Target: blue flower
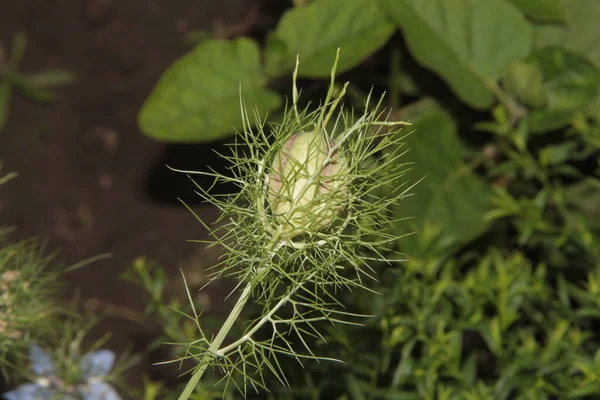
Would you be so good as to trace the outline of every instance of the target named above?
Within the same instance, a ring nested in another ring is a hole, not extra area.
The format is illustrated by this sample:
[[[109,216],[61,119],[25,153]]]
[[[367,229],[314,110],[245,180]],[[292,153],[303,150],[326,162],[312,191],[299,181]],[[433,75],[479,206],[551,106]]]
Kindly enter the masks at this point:
[[[103,381],[115,362],[115,354],[108,350],[101,350],[84,355],[80,361],[80,382],[74,385],[69,386],[56,375],[56,369],[49,355],[38,346],[34,345],[30,348],[29,357],[32,364],[31,369],[36,378],[35,382],[23,384],[16,389],[3,395],[5,400],[74,400],[78,399],[89,400],[121,400],[121,398],[111,385]]]

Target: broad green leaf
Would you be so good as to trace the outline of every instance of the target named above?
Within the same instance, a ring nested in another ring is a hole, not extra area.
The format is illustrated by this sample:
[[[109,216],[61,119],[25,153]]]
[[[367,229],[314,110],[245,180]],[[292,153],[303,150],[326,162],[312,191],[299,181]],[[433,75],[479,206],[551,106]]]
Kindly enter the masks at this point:
[[[280,76],[292,70],[298,54],[301,61],[299,71],[299,76],[310,77],[329,77],[337,49],[341,48],[337,72],[341,73],[354,67],[385,44],[393,33],[395,29],[378,7],[376,0],[319,0],[302,7],[297,7],[289,10],[284,14],[274,32],[270,35],[267,46],[265,68],[269,76]]]
[[[541,85],[543,97],[538,105],[544,106],[533,110],[527,117],[532,132],[542,132],[561,127],[569,123],[576,111],[582,111],[591,104],[600,91],[600,75],[595,67],[586,59],[580,55],[560,48],[548,47],[537,51],[523,63],[533,70],[538,70],[542,80]],[[515,91],[521,100],[527,103],[527,96],[531,94],[524,86],[521,91]],[[533,81],[530,89],[536,92],[539,88]]]
[[[596,67],[600,66],[600,0],[569,0],[565,2],[567,15],[566,24],[542,24],[537,26],[534,31],[534,43],[535,47],[539,48],[551,46],[560,46],[572,51],[577,52],[587,57]]]
[[[501,0],[379,0],[390,16],[403,31],[411,52],[418,61],[440,75],[451,87],[463,101],[476,108],[487,108],[492,105],[494,98],[489,88],[505,71],[510,64],[529,55],[532,43],[532,28],[523,15],[513,6]]]
[[[242,119],[240,109],[240,89],[242,98],[248,110],[248,116],[254,124],[254,108],[261,115],[279,107],[282,99],[277,93],[265,88],[267,80],[261,69],[259,48],[255,42],[244,37],[233,41],[207,40],[202,42],[190,52],[174,63],[163,75],[142,108],[138,116],[138,122],[141,130],[147,135],[158,140],[168,142],[206,142],[225,138],[242,127]]]
[[[11,90],[11,86],[9,82],[5,80],[0,80],[0,132],[6,124],[8,117],[10,102]]]
[[[446,112],[436,106],[428,109],[419,114],[413,119],[411,128],[416,131],[406,138],[408,149],[407,160],[415,163],[407,178],[412,182],[416,182],[423,178],[411,191],[412,195],[399,203],[395,211],[398,218],[412,218],[397,222],[397,233],[401,235],[412,232],[416,234],[400,239],[399,243],[403,251],[412,256],[421,253],[424,230],[434,227],[439,231],[439,241],[449,243],[454,247],[468,242],[483,232],[486,228],[483,219],[484,214],[490,210],[489,196],[490,192],[483,179],[475,175],[463,162],[461,157],[463,153],[454,122]]]
[[[508,0],[525,14],[533,20],[549,22],[562,22],[566,21],[566,11],[565,0]]]

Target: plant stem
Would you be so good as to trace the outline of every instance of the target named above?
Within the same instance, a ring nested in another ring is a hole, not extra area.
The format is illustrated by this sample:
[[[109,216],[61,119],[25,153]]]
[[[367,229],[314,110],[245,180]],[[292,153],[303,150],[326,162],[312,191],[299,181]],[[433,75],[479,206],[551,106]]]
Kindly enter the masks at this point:
[[[527,110],[516,102],[510,95],[508,95],[497,83],[493,82],[487,84],[488,89],[493,93],[501,104],[506,108],[509,113],[511,125],[514,125],[518,120],[522,118],[527,114]]]
[[[213,339],[206,353],[216,353],[230,330],[240,314],[251,294],[253,283],[249,281],[237,302],[215,338]],[[187,400],[191,395],[193,391],[196,387],[202,376],[208,366],[208,362],[202,361],[187,384],[179,398],[179,400]]]
[[[227,346],[222,349],[223,353],[226,353],[248,341],[266,322],[270,320],[273,315],[290,300],[290,299],[304,284],[306,282],[313,278],[317,274],[314,272],[309,275],[305,281],[300,283],[293,287],[287,295],[281,298],[278,302],[266,315],[262,317],[260,321],[258,322],[241,338]]]
[[[188,400],[193,392],[208,366],[205,358],[217,353],[225,338],[231,329],[234,323],[237,319],[251,295],[252,290],[256,283],[260,282],[263,276],[268,270],[265,265],[272,257],[274,251],[277,247],[279,240],[281,230],[281,226],[273,236],[272,239],[265,249],[266,252],[265,257],[257,270],[256,278],[249,281],[243,291],[226,320],[215,337],[210,344],[206,352],[208,355],[204,356],[197,368],[194,372],[190,380],[186,385],[178,400]]]

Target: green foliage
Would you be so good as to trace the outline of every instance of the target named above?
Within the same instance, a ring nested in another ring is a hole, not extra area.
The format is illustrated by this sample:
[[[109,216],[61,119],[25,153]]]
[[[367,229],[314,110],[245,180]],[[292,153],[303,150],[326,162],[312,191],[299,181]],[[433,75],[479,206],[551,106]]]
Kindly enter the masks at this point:
[[[526,117],[530,124],[529,129],[535,133],[541,133],[566,126],[577,111],[583,110],[597,97],[600,86],[600,74],[586,58],[574,53],[569,52],[561,48],[547,47],[533,53],[531,57],[520,63],[516,63],[511,75],[511,83],[517,81],[514,85],[516,95],[523,103],[535,109]]]
[[[164,270],[159,264],[150,261],[143,257],[139,257],[134,261],[132,266],[122,275],[123,279],[128,281],[143,289],[150,299],[143,312],[149,318],[157,320],[160,324],[162,332],[150,345],[150,349],[154,350],[165,343],[171,344],[170,350],[173,359],[180,359],[186,356],[187,349],[184,344],[194,342],[197,336],[198,322],[198,316],[194,315],[194,310],[189,301],[182,302],[180,297],[169,298],[166,294],[167,276]],[[224,389],[218,385],[220,379],[207,376],[197,388],[194,394],[189,399],[194,400],[223,399],[234,400],[238,394],[233,386]],[[145,379],[142,395],[137,395],[145,400],[168,399],[177,399],[186,384],[182,384],[170,391],[160,382],[155,382]],[[202,315],[202,321],[204,328],[211,332],[217,330],[219,321],[208,316]],[[231,332],[241,336],[244,332],[241,331],[235,327]],[[194,306],[199,305],[195,301]]]
[[[565,3],[567,14],[567,24],[543,24],[535,26],[534,37],[535,35],[534,45],[538,48],[550,47],[554,46],[568,50],[585,57],[590,62],[595,66],[597,71],[600,67],[600,41],[597,40],[597,32],[598,20],[600,20],[600,0],[571,0]],[[595,116],[597,120],[600,119],[600,112],[598,112],[598,106],[600,103],[600,92],[598,92],[594,101],[587,110],[588,115]]]
[[[486,108],[492,105],[494,99],[492,89],[496,81],[510,64],[524,57],[529,53],[532,43],[532,28],[519,12],[502,0],[425,0],[417,2],[408,0],[380,0],[403,31],[408,45],[415,58],[425,66],[432,69],[443,77],[462,100],[476,108]]]
[[[134,284],[144,290],[149,299],[143,312],[147,316],[153,316],[160,319],[163,334],[150,344],[150,349],[154,349],[166,342],[176,344],[187,343],[193,341],[197,334],[197,326],[193,318],[186,318],[194,312],[187,301],[183,302],[181,298],[167,298],[165,291],[168,283],[166,274],[159,264],[150,261],[143,257],[139,257],[133,263],[132,267],[123,274],[121,278]],[[185,356],[185,350],[178,345],[172,349],[175,356],[180,357]],[[212,324],[209,318],[204,317],[204,323],[211,327],[217,323]],[[182,321],[181,317],[187,317]]]
[[[597,25],[600,18],[600,0],[570,0],[564,2],[566,9],[566,24],[544,24],[534,25],[534,45],[539,48],[550,46],[558,46],[578,53],[584,56],[597,66],[600,66],[600,44],[597,38]]]
[[[327,367],[328,376],[333,378],[337,372],[351,378],[344,381],[317,378],[324,371],[316,366],[310,380],[323,383],[317,388],[318,398],[340,398],[343,393],[352,394],[349,398],[464,399],[508,399],[547,398],[553,395],[569,395],[575,398],[578,393],[598,393],[597,368],[594,364],[598,351],[590,333],[582,330],[581,321],[570,307],[575,291],[551,289],[546,282],[552,275],[544,264],[534,266],[519,252],[503,256],[498,250],[491,250],[485,255],[473,253],[443,263],[428,263],[434,260],[420,260],[389,271],[385,278],[394,283],[386,286],[380,299],[369,307],[369,302],[360,302],[367,311],[379,316],[369,327],[368,341],[357,331],[339,332],[327,341],[340,344],[331,352],[343,354],[350,361],[343,368]],[[576,360],[582,360],[579,367]]]
[[[58,269],[51,270],[48,266],[53,257],[46,254],[44,244],[38,240],[29,240],[11,244],[8,239],[9,229],[0,229],[0,368],[4,374],[8,370],[18,369],[26,361],[28,349],[32,342],[46,337],[57,327],[56,320],[58,315],[63,310],[56,299],[57,289],[57,279],[60,274]]]
[[[406,144],[410,149],[407,156],[412,160],[418,160],[418,167],[414,168],[406,175],[410,182],[417,183],[410,196],[396,206],[395,211],[397,216],[396,229],[401,236],[400,241],[403,251],[412,256],[420,256],[445,250],[464,244],[485,231],[486,226],[481,220],[491,205],[488,199],[489,190],[482,179],[474,174],[470,167],[462,161],[462,151],[455,124],[450,115],[435,105],[417,114],[409,115],[414,133],[407,137]],[[420,235],[402,236],[413,232],[420,232]]]
[[[567,17],[566,4],[567,2],[563,0],[508,0],[522,11],[522,12],[533,20],[547,22],[566,22]]]
[[[3,46],[0,42],[0,130],[2,130],[7,122],[12,91],[14,90],[21,95],[33,101],[44,105],[53,103],[56,99],[56,95],[52,90],[53,88],[69,84],[74,81],[74,77],[71,73],[61,70],[50,69],[35,73],[26,74],[19,71],[19,65],[25,53],[27,41],[25,34],[19,33],[14,36],[10,57],[7,56]]]
[[[292,9],[285,13],[270,36],[266,51],[265,68],[269,76],[274,77],[287,74],[293,70],[296,54],[302,54],[302,64],[298,72],[299,76],[317,78],[328,77],[338,48],[342,47],[346,50],[340,54],[338,74],[358,65],[365,58],[384,45],[394,32],[394,28],[373,0],[320,0],[305,6]]]
[[[266,78],[260,66],[260,54],[256,43],[249,39],[242,38],[231,42],[212,40],[203,41],[190,53],[184,56],[169,69],[158,83],[155,92],[148,98],[139,115],[140,128],[148,135],[166,141],[175,142],[216,140],[234,130],[242,128],[242,120],[239,106],[241,89],[244,94],[244,101],[249,107],[258,109],[258,116],[280,106],[281,100],[278,94],[265,88]],[[256,115],[252,113],[249,117],[252,124],[256,121]]]
[[[2,172],[3,164],[0,160],[0,186],[5,184],[11,180],[17,177],[18,174],[15,172],[11,172],[3,174]]]

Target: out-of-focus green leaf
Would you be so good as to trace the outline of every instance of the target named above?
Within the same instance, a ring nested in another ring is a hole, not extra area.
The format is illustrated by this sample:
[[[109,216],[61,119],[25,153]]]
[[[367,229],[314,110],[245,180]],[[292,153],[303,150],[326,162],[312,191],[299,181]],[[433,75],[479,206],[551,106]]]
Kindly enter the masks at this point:
[[[586,57],[598,68],[600,68],[600,41],[599,37],[600,5],[600,0],[570,0],[565,2],[567,14],[567,22],[565,25],[555,24],[543,24],[536,27],[534,33],[534,45],[539,48],[551,46],[559,46],[580,54]],[[587,111],[588,116],[600,119],[600,94],[599,92],[595,100]]]
[[[554,22],[565,22],[567,18],[566,6],[564,0],[508,0],[525,14],[532,19],[537,21]]]
[[[512,64],[508,69],[505,80],[508,86],[524,105],[535,107],[541,107],[545,104],[546,100],[544,89],[544,78],[541,70],[536,64],[531,62],[520,61]]]
[[[248,116],[254,124],[254,108],[261,115],[279,107],[282,99],[277,93],[265,88],[267,80],[261,69],[259,48],[255,42],[245,37],[233,41],[209,40],[203,41],[192,51],[173,64],[164,74],[143,106],[138,116],[138,122],[141,130],[147,135],[158,140],[168,142],[206,142],[221,139],[233,134],[235,130],[242,128],[242,119],[240,109],[240,92],[248,111]]]
[[[546,102],[549,109],[558,110],[566,110],[581,109],[590,103],[598,92],[600,86],[598,72],[591,63],[581,56],[563,50],[559,48],[548,48],[539,51],[534,55],[533,60],[541,69],[543,75],[546,95]]]
[[[410,96],[415,96],[422,95],[422,92],[413,76],[406,73],[400,73],[395,75],[393,79],[398,88],[401,92]]]
[[[557,47],[548,47],[537,51],[524,63],[532,70],[537,70],[542,79],[541,86],[544,98],[539,99],[539,82],[534,80],[531,86],[532,93],[528,92],[525,86],[516,91],[521,100],[532,105],[528,96],[534,95],[539,104],[544,104],[541,108],[532,111],[527,117],[532,132],[543,132],[561,127],[568,124],[575,111],[583,111],[598,95],[600,88],[600,75],[595,67],[586,59],[580,55]]]
[[[554,145],[550,145],[543,148],[540,152],[539,159],[540,157],[540,164],[543,166],[559,165],[571,159],[575,155],[578,145],[575,141],[567,141],[562,143]]]
[[[382,400],[417,400],[421,399],[417,393],[404,391],[398,391],[390,389],[385,393],[381,395]]]
[[[45,71],[27,75],[27,79],[34,85],[41,87],[54,87],[66,85],[73,83],[76,79],[74,74],[70,72],[62,70],[56,69],[43,70]]]
[[[346,384],[346,391],[349,396],[349,399],[354,400],[366,400],[366,398],[362,391],[360,382],[358,380],[354,375],[350,374],[344,374],[344,380]]]
[[[494,98],[489,88],[505,71],[510,64],[529,55],[532,43],[532,28],[523,15],[511,5],[501,0],[422,0],[418,1],[400,0],[379,0],[390,16],[403,31],[411,51],[417,60],[443,77],[462,100],[476,108],[486,108],[492,105]]]
[[[22,32],[16,32],[13,38],[13,42],[11,50],[11,54],[8,62],[10,66],[13,70],[17,69],[24,55],[27,45],[27,36]]]
[[[587,107],[585,111],[586,115],[594,119],[598,122],[600,122],[600,93],[598,93],[598,94],[594,99]]]
[[[330,75],[332,65],[335,59],[337,49],[341,48],[337,72],[341,73],[359,64],[368,56],[383,46],[394,32],[395,28],[386,18],[379,8],[375,0],[319,0],[304,6],[291,9],[284,14],[275,30],[271,35],[267,44],[265,68],[269,76],[280,76],[292,70],[296,60],[296,55],[300,56],[301,62],[298,75],[308,77],[326,77]]]
[[[21,95],[30,100],[42,104],[51,104],[56,100],[56,96],[53,92],[49,90],[37,85],[26,76],[20,73],[14,72],[10,72],[5,75],[6,80],[10,82],[12,87]]]
[[[582,213],[591,218],[596,219],[600,217],[600,180],[590,177],[573,184],[568,187],[566,193],[566,199],[569,203],[582,211]]]
[[[568,399],[590,398],[590,396],[596,396],[600,391],[600,382],[595,382],[590,381],[583,386],[573,390],[568,393]]]
[[[559,46],[586,56],[595,66],[600,66],[600,47],[599,32],[600,10],[600,0],[570,0],[565,2],[567,17],[566,24],[542,24],[537,26],[534,31],[534,46],[538,48],[553,46]]]
[[[398,234],[416,233],[400,239],[399,243],[403,251],[410,255],[420,255],[422,236],[429,227],[434,227],[439,233],[439,242],[450,243],[454,246],[463,244],[481,234],[487,228],[482,216],[490,210],[490,191],[483,180],[475,175],[463,162],[461,157],[463,153],[454,122],[446,112],[437,107],[432,107],[415,116],[412,120],[414,132],[406,138],[407,145],[410,149],[407,156],[414,165],[407,177],[412,183],[424,179],[410,191],[414,194],[400,202],[395,211],[398,218],[408,217],[412,219],[399,221],[396,228]]]
[[[11,87],[8,81],[4,80],[0,80],[0,132],[6,124],[8,117],[10,102],[11,91]]]

